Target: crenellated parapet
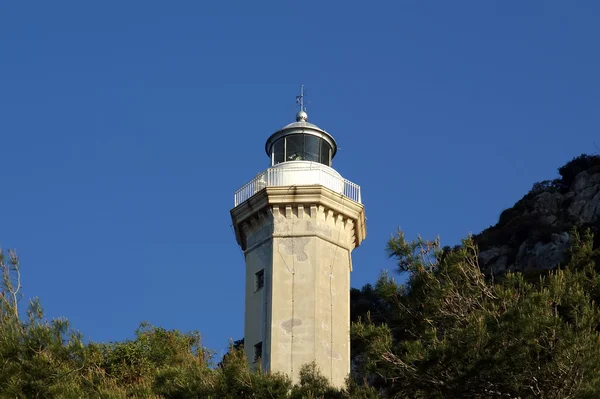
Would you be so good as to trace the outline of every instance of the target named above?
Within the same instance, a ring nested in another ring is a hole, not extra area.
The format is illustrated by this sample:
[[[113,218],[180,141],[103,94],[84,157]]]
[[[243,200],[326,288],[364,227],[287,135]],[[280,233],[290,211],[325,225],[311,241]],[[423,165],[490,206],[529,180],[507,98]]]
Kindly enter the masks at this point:
[[[364,209],[363,205],[352,200],[323,186],[307,186],[267,187],[248,200],[231,210],[237,241],[244,251],[250,250],[262,241],[273,237],[304,236],[317,236],[323,239],[350,251],[360,245],[366,234]]]

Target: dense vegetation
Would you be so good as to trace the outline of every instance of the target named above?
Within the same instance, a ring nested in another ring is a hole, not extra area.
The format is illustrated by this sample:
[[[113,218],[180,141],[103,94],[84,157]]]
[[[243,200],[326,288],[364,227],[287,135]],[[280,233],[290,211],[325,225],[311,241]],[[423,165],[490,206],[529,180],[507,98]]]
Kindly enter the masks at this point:
[[[573,248],[566,269],[551,271],[534,284],[526,281],[521,274],[509,274],[494,282],[485,279],[479,268],[477,248],[471,238],[464,240],[461,247],[453,250],[441,250],[438,242],[417,241],[407,242],[401,233],[389,243],[389,251],[398,261],[398,268],[412,273],[408,285],[400,286],[388,276],[382,276],[374,287],[365,287],[356,299],[366,300],[369,304],[355,302],[355,321],[352,331],[352,346],[355,365],[354,376],[367,381],[386,397],[412,398],[503,397],[530,397],[553,398],[584,397],[600,397],[600,342],[598,333],[600,314],[596,304],[600,290],[600,280],[594,260],[599,251],[593,248],[593,236],[588,231],[583,237],[573,230]],[[369,311],[360,316],[356,313]]]
[[[305,365],[299,385],[293,385],[286,376],[269,374],[250,369],[239,342],[233,343],[221,362],[216,362],[211,351],[201,346],[198,332],[183,333],[143,324],[136,333],[135,339],[109,343],[84,343],[79,333],[72,330],[65,319],[45,320],[39,301],[31,301],[24,317],[19,310],[20,268],[15,252],[0,252],[3,285],[0,294],[0,398],[376,398],[600,398],[600,310],[597,304],[600,297],[599,250],[595,247],[593,230],[573,227],[571,231],[571,249],[563,267],[547,272],[533,282],[516,273],[508,273],[493,281],[480,271],[477,241],[468,236],[457,248],[441,248],[438,241],[407,241],[401,231],[388,242],[388,252],[397,262],[398,271],[410,274],[408,282],[401,286],[388,274],[382,275],[375,284],[352,290],[352,372],[344,390],[331,388],[313,365]],[[589,159],[583,159],[561,173],[561,181],[544,186],[544,190],[562,190],[576,174],[572,168],[590,169]]]

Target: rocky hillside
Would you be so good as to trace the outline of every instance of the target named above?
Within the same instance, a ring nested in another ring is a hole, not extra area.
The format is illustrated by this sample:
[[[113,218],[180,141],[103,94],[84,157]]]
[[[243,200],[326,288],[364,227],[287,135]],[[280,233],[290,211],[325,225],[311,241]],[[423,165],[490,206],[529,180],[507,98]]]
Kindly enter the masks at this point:
[[[597,241],[600,237],[600,156],[581,155],[558,169],[560,177],[554,180],[535,183],[531,191],[527,194],[512,207],[502,212],[496,225],[490,227],[474,237],[480,248],[480,265],[487,275],[498,275],[510,270],[523,272],[532,275],[555,267],[565,262],[570,242],[570,231],[574,227],[581,231],[589,227],[595,234]]]

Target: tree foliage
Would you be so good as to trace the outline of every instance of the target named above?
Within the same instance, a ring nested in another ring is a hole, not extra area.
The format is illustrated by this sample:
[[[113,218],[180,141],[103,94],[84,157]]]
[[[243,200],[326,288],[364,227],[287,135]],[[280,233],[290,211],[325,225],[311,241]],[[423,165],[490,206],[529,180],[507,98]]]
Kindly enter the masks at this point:
[[[471,238],[465,239],[459,248],[442,252],[438,241],[428,242],[420,239],[408,243],[401,232],[389,242],[390,254],[397,259],[399,270],[410,272],[409,284],[401,286],[384,274],[377,283],[376,292],[387,301],[388,315],[385,323],[376,323],[369,319],[356,322],[352,330],[353,343],[358,349],[358,374],[366,375],[388,397],[414,398],[491,397],[541,397],[545,398],[596,397],[600,396],[600,345],[598,333],[600,314],[595,301],[598,297],[600,282],[594,260],[593,237],[589,232],[582,237],[574,230],[571,260],[565,269],[553,271],[534,284],[528,282],[519,274],[508,274],[496,282],[486,280],[478,265],[478,249]]]
[[[80,334],[71,329],[66,319],[46,320],[36,298],[30,302],[26,318],[19,318],[20,270],[16,252],[0,252],[0,266],[3,278],[0,293],[0,397],[25,399],[40,398],[154,398],[183,399],[196,398],[219,399],[258,398],[281,399],[320,398],[374,398],[372,389],[352,384],[345,391],[331,387],[314,364],[306,365],[300,372],[300,382],[295,386],[285,375],[264,373],[259,369],[252,369],[245,356],[242,341],[231,343],[229,352],[217,363],[213,353],[202,346],[198,332],[183,333],[176,330],[168,330],[143,323],[136,332],[134,339],[108,343],[84,343]]]
[[[397,262],[398,270],[409,275],[407,284],[399,284],[388,274],[382,274],[375,284],[352,290],[352,372],[344,389],[332,388],[314,364],[305,365],[295,386],[286,375],[268,373],[250,367],[243,350],[243,341],[232,342],[228,353],[221,359],[202,346],[199,333],[169,330],[143,323],[132,339],[107,343],[86,343],[65,319],[46,320],[36,298],[23,313],[19,308],[20,270],[17,253],[0,251],[0,266],[3,278],[0,294],[0,398],[220,398],[268,398],[273,399],[336,398],[595,398],[600,396],[600,313],[597,303],[600,298],[600,279],[597,263],[600,253],[589,230],[582,235],[573,229],[570,259],[564,268],[549,272],[534,282],[527,281],[521,274],[507,274],[495,282],[484,277],[478,265],[478,248],[470,236],[455,248],[441,248],[439,239],[407,241],[401,231],[388,242],[388,252]]]

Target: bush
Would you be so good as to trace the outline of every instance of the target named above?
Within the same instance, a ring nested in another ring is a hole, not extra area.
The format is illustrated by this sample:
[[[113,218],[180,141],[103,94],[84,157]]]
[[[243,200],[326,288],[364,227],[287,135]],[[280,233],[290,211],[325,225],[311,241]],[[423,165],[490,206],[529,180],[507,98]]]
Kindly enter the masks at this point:
[[[558,169],[558,173],[560,174],[561,178],[560,186],[563,191],[567,191],[575,180],[576,176],[583,171],[596,170],[600,169],[600,156],[583,154],[568,162],[568,163]]]

